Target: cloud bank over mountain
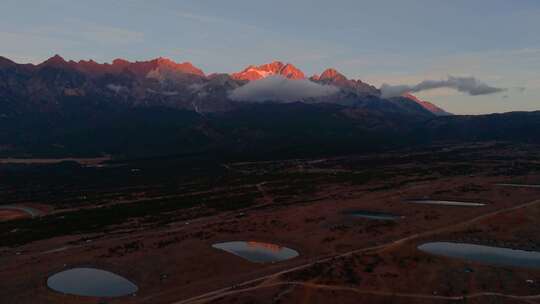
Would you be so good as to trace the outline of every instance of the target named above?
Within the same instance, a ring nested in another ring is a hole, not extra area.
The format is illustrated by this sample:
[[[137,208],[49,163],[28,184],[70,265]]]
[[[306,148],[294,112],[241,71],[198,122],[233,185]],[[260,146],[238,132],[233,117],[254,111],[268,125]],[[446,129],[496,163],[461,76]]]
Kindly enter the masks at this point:
[[[321,85],[305,79],[290,79],[280,76],[271,76],[257,81],[253,81],[232,91],[229,95],[230,98],[237,101],[244,101],[261,102],[268,101],[291,102],[300,101],[309,98],[313,98],[331,95],[336,93],[340,90],[337,87],[329,85]]]
[[[397,97],[407,93],[414,93],[427,90],[442,88],[449,88],[454,89],[460,92],[466,93],[472,96],[484,95],[502,92],[507,89],[490,86],[480,81],[473,77],[456,77],[450,76],[445,80],[425,80],[415,85],[393,85],[383,84],[380,89],[383,98]]]

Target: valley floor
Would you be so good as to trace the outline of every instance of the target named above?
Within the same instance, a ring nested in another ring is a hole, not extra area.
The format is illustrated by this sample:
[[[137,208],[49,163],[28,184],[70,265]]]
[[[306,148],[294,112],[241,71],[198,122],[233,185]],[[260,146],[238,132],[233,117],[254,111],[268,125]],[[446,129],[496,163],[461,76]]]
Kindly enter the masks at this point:
[[[418,250],[417,245],[433,241],[450,241],[540,251],[540,188],[497,186],[501,183],[540,184],[540,157],[537,146],[482,143],[459,146],[433,146],[425,149],[333,158],[194,165],[175,160],[109,161],[98,167],[72,164],[6,164],[0,167],[0,172],[10,179],[0,187],[3,205],[37,206],[44,213],[36,218],[8,215],[0,225],[0,303],[7,303],[325,303],[540,303],[540,270],[481,264],[427,254]],[[46,282],[48,275],[77,266],[97,267],[122,275],[138,285],[139,290],[135,295],[101,300],[60,294],[47,288]],[[242,240],[274,243],[297,250],[301,255],[288,261],[262,264],[253,263],[212,247],[213,243]],[[394,222],[351,217],[347,212],[356,210],[391,213],[402,216]],[[469,207],[410,204],[407,199],[428,199],[481,203],[485,206]]]

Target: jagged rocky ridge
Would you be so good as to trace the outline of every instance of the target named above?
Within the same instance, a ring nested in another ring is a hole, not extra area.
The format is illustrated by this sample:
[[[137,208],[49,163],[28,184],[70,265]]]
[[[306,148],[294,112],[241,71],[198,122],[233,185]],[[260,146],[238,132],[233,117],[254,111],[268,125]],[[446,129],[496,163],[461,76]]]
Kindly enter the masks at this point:
[[[150,61],[132,62],[117,58],[110,64],[101,64],[94,61],[67,61],[57,55],[38,65],[24,64],[17,64],[5,58],[0,58],[0,97],[3,101],[1,109],[5,116],[14,111],[30,111],[47,112],[59,110],[67,97],[88,99],[90,103],[106,102],[132,106],[162,106],[195,111],[199,113],[208,113],[230,111],[243,105],[229,99],[229,92],[249,82],[276,75],[295,80],[307,79],[302,71],[291,64],[285,64],[278,61],[259,66],[251,66],[238,73],[205,75],[203,71],[189,63],[176,63],[169,59],[159,58]],[[374,87],[359,80],[351,80],[333,69],[328,69],[319,76],[310,77],[309,80],[322,85],[330,85],[339,88],[339,93],[315,99],[298,101],[317,103],[331,103],[357,107],[365,107],[372,110],[393,112],[402,111],[406,114],[427,115],[432,109],[412,98],[402,98],[387,100],[380,98],[380,92]]]
[[[438,141],[454,142],[496,140],[540,143],[540,112],[471,116],[447,116],[445,111],[412,96],[382,99],[378,89],[359,80],[351,80],[337,71],[330,69],[308,79],[294,66],[277,62],[257,67],[252,66],[236,74],[206,74],[189,63],[176,63],[164,58],[141,62],[129,62],[118,58],[110,64],[101,64],[91,61],[66,61],[58,55],[38,65],[17,64],[5,58],[0,58],[0,157],[41,157],[114,155],[128,157],[166,155],[196,156],[205,160],[228,158],[240,159],[298,157],[344,154],[407,146],[427,144]],[[230,92],[255,80],[274,75],[338,87],[337,94],[285,103],[271,102],[237,102],[230,99]]]

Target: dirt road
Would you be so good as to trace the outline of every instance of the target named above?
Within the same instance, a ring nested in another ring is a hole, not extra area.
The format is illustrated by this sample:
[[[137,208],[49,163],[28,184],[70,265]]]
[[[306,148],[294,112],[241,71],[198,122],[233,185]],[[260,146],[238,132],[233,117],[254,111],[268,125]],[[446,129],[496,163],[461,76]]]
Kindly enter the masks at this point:
[[[269,284],[264,284],[265,281],[271,280],[285,274],[304,269],[319,263],[324,263],[336,258],[344,257],[360,253],[374,251],[385,250],[396,247],[413,240],[455,230],[481,221],[501,214],[510,212],[529,207],[540,203],[540,199],[524,204],[491,212],[466,221],[422,233],[415,234],[392,242],[375,246],[358,249],[336,255],[318,258],[307,263],[247,281],[228,287],[205,293],[198,296],[171,303],[172,304],[195,304],[206,303],[220,297],[241,293],[274,286],[294,284],[306,286],[311,283],[294,282],[281,282]],[[334,286],[330,288],[342,288],[360,293],[387,296],[394,296],[416,298],[446,300],[463,300],[464,296],[446,297],[443,296],[386,292],[370,290],[362,290],[349,287]],[[540,299],[540,295],[523,296],[502,294],[494,292],[484,292],[465,296],[468,298],[491,296],[525,300],[533,300]],[[329,288],[328,286],[311,284],[311,287]],[[262,282],[262,284],[251,286],[252,284]]]

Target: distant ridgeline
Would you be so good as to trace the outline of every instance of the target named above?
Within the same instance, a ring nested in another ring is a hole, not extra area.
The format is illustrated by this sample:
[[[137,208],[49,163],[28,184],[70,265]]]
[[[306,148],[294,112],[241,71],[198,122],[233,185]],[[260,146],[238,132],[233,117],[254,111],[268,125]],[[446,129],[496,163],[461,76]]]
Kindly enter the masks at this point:
[[[436,106],[411,95],[393,98],[382,98],[379,90],[359,80],[350,80],[332,68],[308,78],[293,65],[276,62],[259,66],[251,66],[238,73],[207,75],[190,63],[178,63],[162,58],[140,62],[129,62],[118,58],[110,64],[100,64],[93,61],[66,61],[58,55],[38,65],[18,64],[0,56],[0,156],[44,157],[112,155],[121,156],[197,155],[201,157],[256,158],[305,157],[310,156],[344,154],[444,141],[454,142],[487,140],[540,142],[540,112],[521,112],[476,116],[453,116]]]

